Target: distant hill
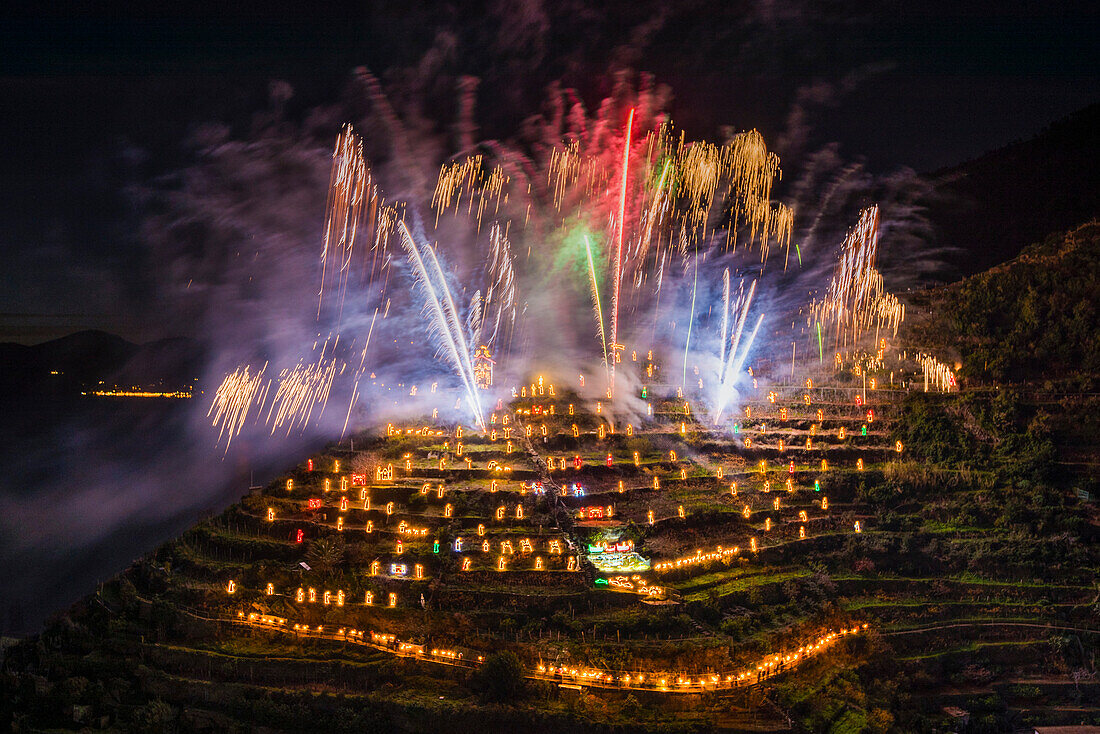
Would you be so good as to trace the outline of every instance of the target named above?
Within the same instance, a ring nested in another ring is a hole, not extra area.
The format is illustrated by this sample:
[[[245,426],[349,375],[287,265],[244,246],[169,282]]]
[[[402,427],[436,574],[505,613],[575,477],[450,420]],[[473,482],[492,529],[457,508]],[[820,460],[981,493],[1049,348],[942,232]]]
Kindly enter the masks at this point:
[[[46,392],[53,394],[74,392],[101,381],[109,385],[161,385],[177,387],[193,384],[201,363],[201,355],[196,344],[186,339],[164,339],[139,345],[103,331],[89,330],[74,333],[58,339],[31,346],[14,343],[0,343],[0,394],[20,394]]]
[[[935,172],[935,199],[928,208],[940,244],[961,249],[949,259],[963,275],[974,274],[1016,256],[1026,245],[1100,216],[1100,106],[1099,102],[1052,124],[1031,139],[1016,142],[949,169]]]

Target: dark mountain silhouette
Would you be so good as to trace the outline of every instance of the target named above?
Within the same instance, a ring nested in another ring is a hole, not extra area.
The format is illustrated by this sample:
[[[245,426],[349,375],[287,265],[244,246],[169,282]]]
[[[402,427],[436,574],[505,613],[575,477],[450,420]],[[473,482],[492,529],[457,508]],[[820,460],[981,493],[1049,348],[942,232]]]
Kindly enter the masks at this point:
[[[935,201],[929,205],[929,214],[941,245],[959,248],[949,260],[964,276],[973,274],[1017,256],[1025,246],[1100,216],[1100,102],[1049,125],[1034,137],[1014,143],[935,174]]]
[[[74,333],[58,339],[31,346],[13,343],[0,343],[0,393],[70,393],[102,382],[107,386],[161,385],[175,389],[194,384],[202,358],[198,345],[186,339],[165,339],[138,345],[104,331],[91,330]]]

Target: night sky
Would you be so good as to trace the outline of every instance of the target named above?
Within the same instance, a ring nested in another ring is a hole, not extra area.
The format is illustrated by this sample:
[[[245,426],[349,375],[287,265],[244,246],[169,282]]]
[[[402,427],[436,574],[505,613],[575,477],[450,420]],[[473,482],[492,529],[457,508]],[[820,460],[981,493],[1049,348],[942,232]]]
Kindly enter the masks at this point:
[[[539,105],[547,84],[558,79],[593,102],[607,92],[616,69],[650,72],[673,89],[672,118],[692,136],[716,136],[723,125],[760,129],[790,167],[803,153],[834,141],[845,155],[883,173],[906,166],[927,173],[1039,131],[1043,126],[1100,98],[1100,7],[1095,3],[993,2],[631,2],[329,3],[317,11],[304,3],[136,3],[127,11],[117,3],[59,3],[36,8],[33,15],[6,11],[0,23],[3,155],[0,159],[0,340],[35,342],[83,328],[102,328],[139,341],[173,335],[175,326],[158,312],[154,262],[138,231],[148,215],[139,192],[188,162],[187,136],[200,124],[220,120],[242,135],[268,104],[269,82],[285,79],[295,90],[285,112],[291,119],[344,98],[351,69],[364,64],[386,81],[434,48],[448,74],[479,76],[478,121],[485,136],[508,137]],[[446,129],[454,110],[430,108],[425,109]]]

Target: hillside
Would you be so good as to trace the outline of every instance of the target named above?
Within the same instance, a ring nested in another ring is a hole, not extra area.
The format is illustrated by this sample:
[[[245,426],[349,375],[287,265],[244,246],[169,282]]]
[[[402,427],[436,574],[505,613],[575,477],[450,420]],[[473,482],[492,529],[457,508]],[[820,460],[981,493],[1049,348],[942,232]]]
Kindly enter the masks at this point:
[[[1098,635],[1095,580],[1100,564],[1094,516],[1061,482],[1029,406],[994,396],[910,392],[894,379],[920,370],[892,348],[882,359],[855,358],[792,385],[769,379],[746,395],[730,433],[713,431],[685,395],[653,378],[642,397],[653,415],[613,420],[611,403],[583,401],[571,388],[537,377],[497,404],[485,434],[424,420],[357,437],[301,461],[276,481],[147,556],[4,657],[3,716],[28,726],[243,731],[258,726],[281,731],[681,730],[933,731],[951,725],[944,705],[965,708],[976,732],[1032,723],[1096,721],[1098,686],[1073,672],[1089,673]],[[995,429],[1010,452],[973,442]],[[640,360],[638,375],[660,375],[660,364]],[[960,421],[957,406],[964,399],[977,420]]]
[[[976,384],[997,384],[1040,381],[1055,382],[1065,378],[1092,381],[1100,374],[1100,225],[1095,221],[1064,233],[1054,234],[1029,247],[1012,260],[960,282],[922,294],[918,304],[929,316],[909,332],[910,343],[930,348],[951,347],[959,356],[959,376]]]

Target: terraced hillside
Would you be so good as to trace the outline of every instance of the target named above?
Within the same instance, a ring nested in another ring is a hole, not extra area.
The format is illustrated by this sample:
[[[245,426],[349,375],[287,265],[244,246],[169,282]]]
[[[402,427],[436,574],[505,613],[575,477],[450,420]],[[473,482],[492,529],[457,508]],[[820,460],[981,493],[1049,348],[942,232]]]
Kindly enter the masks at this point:
[[[696,408],[692,392],[654,383],[617,402],[582,398],[575,388],[538,375],[496,403],[484,433],[431,421],[395,426],[334,445],[139,562],[5,658],[6,715],[36,726],[113,726],[229,730],[478,730],[523,727],[549,731],[612,727],[697,730],[930,731],[952,723],[945,706],[967,711],[975,731],[1034,720],[1094,718],[1096,689],[1089,676],[1097,633],[1095,526],[1076,498],[1051,485],[1006,475],[997,465],[949,468],[930,459],[945,439],[938,421],[966,396],[911,393],[901,385],[903,358],[837,360],[834,370],[791,385],[761,378],[720,433]],[[627,366],[645,383],[660,367],[644,359]]]

